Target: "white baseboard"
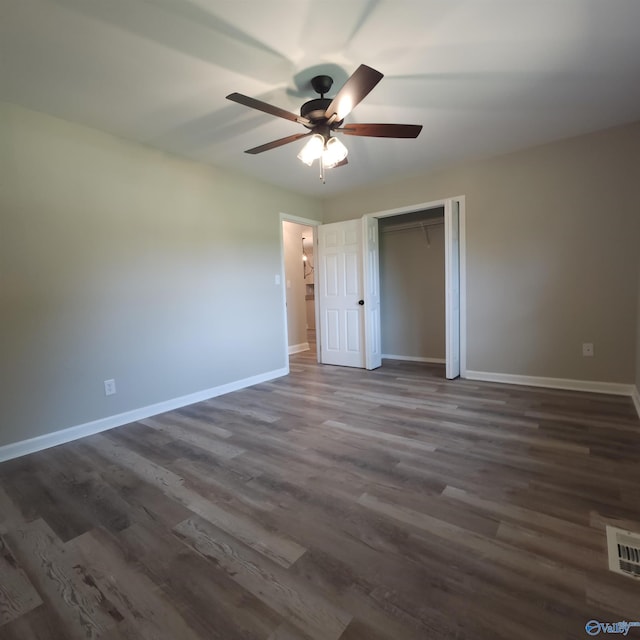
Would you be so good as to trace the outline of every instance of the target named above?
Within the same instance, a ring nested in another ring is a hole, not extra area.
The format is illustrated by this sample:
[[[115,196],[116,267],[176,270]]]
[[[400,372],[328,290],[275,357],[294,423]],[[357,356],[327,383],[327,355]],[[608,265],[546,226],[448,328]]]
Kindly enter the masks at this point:
[[[414,362],[430,363],[439,364],[445,364],[446,360],[443,358],[439,358],[419,357],[399,355],[386,354],[382,354],[382,359],[389,359],[405,361]]]
[[[632,393],[631,394],[635,407],[637,413],[639,418],[640,418],[640,389],[636,386],[635,385],[632,389]]]
[[[465,379],[473,380],[530,386],[597,393],[631,396],[634,386],[627,384],[555,378],[498,373],[467,370]]]
[[[305,351],[310,349],[309,342],[304,342],[306,343],[302,343],[295,345],[291,345],[288,347],[288,351],[289,355],[290,355]]]
[[[0,447],[0,462],[16,458],[75,440],[166,412],[245,388],[289,374],[289,366],[194,393],[93,421],[29,439],[6,445]]]

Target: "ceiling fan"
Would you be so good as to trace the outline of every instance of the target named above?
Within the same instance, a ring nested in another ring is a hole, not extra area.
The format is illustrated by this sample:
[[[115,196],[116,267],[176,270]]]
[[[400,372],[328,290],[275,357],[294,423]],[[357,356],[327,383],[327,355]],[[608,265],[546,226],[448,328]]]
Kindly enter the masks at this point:
[[[347,163],[347,149],[338,138],[331,136],[332,131],[355,136],[398,138],[416,138],[422,129],[422,125],[357,123],[343,125],[345,117],[364,99],[383,77],[382,73],[365,65],[360,65],[343,86],[333,99],[325,98],[333,83],[333,79],[326,75],[315,76],[311,81],[312,88],[321,96],[302,104],[299,115],[239,93],[231,93],[226,98],[242,105],[301,124],[310,131],[295,134],[246,150],[245,153],[258,154],[307,137],[311,138],[297,156],[300,160],[310,166],[317,159],[320,165],[320,176],[324,183],[324,169],[341,166]]]

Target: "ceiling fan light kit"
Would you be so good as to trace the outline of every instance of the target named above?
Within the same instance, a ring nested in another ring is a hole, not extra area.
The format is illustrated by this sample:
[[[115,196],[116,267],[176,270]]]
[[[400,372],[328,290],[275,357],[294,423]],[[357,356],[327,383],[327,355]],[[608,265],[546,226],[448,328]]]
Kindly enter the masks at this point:
[[[321,157],[323,153],[325,142],[323,136],[319,134],[313,134],[301,150],[297,156],[301,161],[309,166],[312,166],[313,161]]]
[[[324,183],[324,169],[346,165],[348,150],[338,138],[331,136],[332,131],[355,136],[398,138],[416,138],[422,129],[421,125],[355,123],[342,127],[345,118],[369,93],[384,76],[378,71],[365,65],[360,65],[333,99],[325,98],[325,94],[331,89],[334,80],[328,75],[315,76],[311,81],[312,88],[321,96],[304,103],[300,110],[300,116],[288,111],[238,93],[228,94],[227,99],[257,110],[301,124],[311,131],[307,133],[296,134],[267,143],[245,151],[245,153],[256,154],[276,148],[303,138],[311,137],[296,157],[310,167],[315,159],[320,160],[320,176]]]
[[[326,140],[324,151],[323,150],[322,162],[325,168],[332,168],[338,166],[342,161],[346,159],[348,152],[347,148],[345,146],[338,138],[333,137]]]
[[[297,157],[304,163],[311,167],[313,161],[320,159],[325,168],[332,168],[336,166],[344,160],[348,154],[348,150],[340,140],[334,137],[330,137],[327,139],[322,135],[317,133],[312,135],[310,139],[301,150]]]

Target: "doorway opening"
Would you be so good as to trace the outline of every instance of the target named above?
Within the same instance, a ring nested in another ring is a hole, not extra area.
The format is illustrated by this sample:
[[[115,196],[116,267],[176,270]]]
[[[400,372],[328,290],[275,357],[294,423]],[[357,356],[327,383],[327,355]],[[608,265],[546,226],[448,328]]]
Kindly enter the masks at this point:
[[[315,356],[316,346],[315,266],[314,226],[283,219],[282,224],[284,275],[284,287],[287,333],[287,351],[288,355],[309,351]]]
[[[445,365],[446,359],[444,206],[379,219],[379,237],[381,359],[389,359],[440,364]]]
[[[364,250],[365,274],[365,293],[378,308],[376,315],[380,318],[379,226],[389,224],[388,220],[394,218],[406,221],[409,226],[416,223],[426,226],[438,227],[441,219],[444,223],[443,233],[444,239],[444,319],[445,335],[445,376],[449,379],[466,376],[466,262],[465,199],[463,196],[392,210],[368,214],[364,216],[367,233]],[[373,334],[377,343],[366,343],[367,355],[367,368],[374,368],[381,365],[382,361],[380,331],[367,331],[366,323],[367,342]],[[422,232],[427,236],[428,228]],[[428,358],[431,356],[414,356]]]

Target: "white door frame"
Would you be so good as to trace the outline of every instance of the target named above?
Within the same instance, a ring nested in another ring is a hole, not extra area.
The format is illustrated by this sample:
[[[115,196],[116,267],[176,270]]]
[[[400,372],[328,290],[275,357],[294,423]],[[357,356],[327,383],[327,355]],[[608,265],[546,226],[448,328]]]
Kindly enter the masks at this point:
[[[459,292],[460,272],[459,266],[460,262],[459,235],[459,201],[449,198],[444,209],[445,271],[445,361],[446,367],[445,378],[450,379],[460,378],[460,296]]]
[[[379,233],[378,218],[370,216],[362,217],[363,298],[365,302],[364,309],[365,367],[368,371],[382,366],[381,339],[380,282],[379,253]]]
[[[313,249],[314,260],[317,260],[317,232],[316,227],[322,224],[320,220],[311,219],[280,212],[279,217],[280,261],[280,283],[282,294],[282,298],[284,337],[284,348],[286,368],[288,372],[289,364],[288,337],[287,305],[286,303],[286,282],[285,263],[284,246],[283,221],[286,221],[314,228],[313,237]],[[319,324],[319,312],[318,305],[314,299],[314,307],[316,323],[316,345],[317,357],[318,363],[320,356],[320,346],[319,341],[320,337]],[[314,290],[317,286],[317,271],[314,269]]]
[[[466,229],[465,196],[457,196],[429,202],[415,204],[393,209],[367,213],[363,217],[384,218],[423,211],[429,209],[444,207],[448,200],[456,200],[459,204],[459,257],[460,281],[459,285],[460,293],[460,377],[466,378],[467,370],[467,330],[466,307]]]

